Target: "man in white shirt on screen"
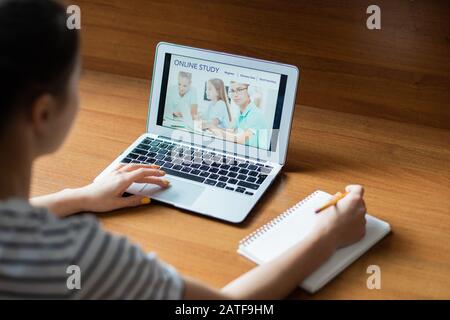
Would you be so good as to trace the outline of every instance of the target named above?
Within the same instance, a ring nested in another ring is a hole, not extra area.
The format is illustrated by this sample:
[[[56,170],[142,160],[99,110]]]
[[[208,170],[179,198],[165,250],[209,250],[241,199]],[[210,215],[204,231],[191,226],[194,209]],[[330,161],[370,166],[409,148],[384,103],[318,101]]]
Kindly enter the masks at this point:
[[[167,95],[167,102],[166,106],[170,108],[171,114],[174,118],[183,118],[189,115],[194,119],[196,119],[198,111],[197,93],[195,87],[192,86],[192,74],[188,72],[180,71],[178,75],[178,85],[169,87]]]

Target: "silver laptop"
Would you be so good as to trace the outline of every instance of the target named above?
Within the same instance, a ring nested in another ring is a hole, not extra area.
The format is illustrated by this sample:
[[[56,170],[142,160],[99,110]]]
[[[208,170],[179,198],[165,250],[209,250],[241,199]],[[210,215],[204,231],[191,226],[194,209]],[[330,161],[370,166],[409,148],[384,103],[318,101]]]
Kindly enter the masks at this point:
[[[162,167],[171,183],[169,188],[163,189],[154,185],[136,183],[130,186],[128,193],[144,195],[168,204],[200,214],[234,223],[242,222],[270,186],[285,163],[295,102],[299,71],[297,67],[289,65],[167,43],[159,43],[156,50],[147,124],[147,130],[101,173],[97,179],[122,163],[156,164]]]

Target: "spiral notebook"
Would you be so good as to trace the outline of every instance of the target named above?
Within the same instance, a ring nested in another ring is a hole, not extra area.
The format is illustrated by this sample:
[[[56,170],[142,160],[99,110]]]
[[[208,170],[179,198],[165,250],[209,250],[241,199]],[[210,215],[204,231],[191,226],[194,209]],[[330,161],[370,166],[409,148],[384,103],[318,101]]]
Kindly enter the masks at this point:
[[[259,264],[267,262],[277,257],[299,242],[310,232],[312,232],[312,225],[316,216],[314,210],[320,207],[332,198],[332,195],[322,191],[316,191],[285,212],[280,215],[239,242],[238,253]],[[319,290],[387,234],[390,232],[390,225],[386,222],[366,214],[366,233],[363,239],[356,243],[346,247],[337,250],[330,258],[300,284],[300,287],[309,292],[313,293]]]

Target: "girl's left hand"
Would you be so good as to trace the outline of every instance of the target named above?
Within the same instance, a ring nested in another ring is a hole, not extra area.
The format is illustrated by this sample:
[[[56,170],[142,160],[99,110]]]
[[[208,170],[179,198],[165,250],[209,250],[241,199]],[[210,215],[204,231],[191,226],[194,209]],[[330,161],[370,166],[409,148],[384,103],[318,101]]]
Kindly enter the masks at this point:
[[[145,183],[156,184],[163,188],[167,188],[171,183],[167,180],[160,178],[165,175],[165,171],[159,170],[159,166],[152,165],[130,164],[121,164],[114,170],[100,179],[82,188],[81,189],[85,203],[83,206],[83,211],[98,212],[105,212],[127,207],[132,207],[150,203],[150,198],[142,196],[134,195],[127,197],[122,196],[132,183]]]

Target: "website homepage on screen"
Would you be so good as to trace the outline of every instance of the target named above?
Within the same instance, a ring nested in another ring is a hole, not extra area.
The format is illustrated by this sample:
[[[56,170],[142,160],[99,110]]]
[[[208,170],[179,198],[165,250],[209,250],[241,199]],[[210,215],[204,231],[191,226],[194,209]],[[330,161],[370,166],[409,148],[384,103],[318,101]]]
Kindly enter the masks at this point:
[[[232,142],[261,149],[274,151],[275,147],[273,142],[275,133],[279,128],[286,83],[286,76],[274,73],[177,55],[166,54],[158,119],[158,125],[170,128],[213,137]]]

